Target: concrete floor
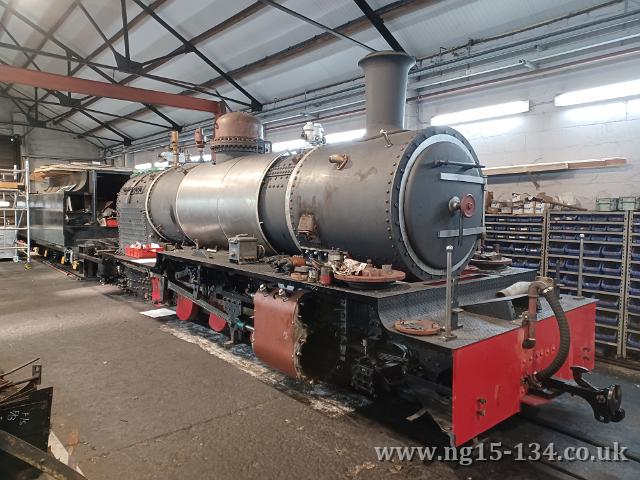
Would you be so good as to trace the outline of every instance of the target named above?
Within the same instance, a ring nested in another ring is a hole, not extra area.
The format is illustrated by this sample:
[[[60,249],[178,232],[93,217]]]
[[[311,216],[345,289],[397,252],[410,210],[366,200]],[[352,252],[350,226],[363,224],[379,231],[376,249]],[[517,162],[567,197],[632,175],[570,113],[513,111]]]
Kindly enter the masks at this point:
[[[406,435],[358,414],[331,417],[318,411],[201,349],[162,330],[163,322],[139,314],[151,307],[122,294],[115,288],[70,278],[46,265],[35,262],[33,270],[25,271],[20,264],[1,262],[0,267],[0,366],[6,368],[40,355],[44,369],[44,385],[54,385],[53,431],[71,451],[85,475],[92,480],[121,478],[150,479],[198,479],[353,478],[472,479],[498,474],[511,479],[510,470],[520,478],[554,478],[547,474],[524,470],[522,466],[487,465],[465,469],[436,462],[426,466],[416,461],[399,464],[377,462],[373,446],[417,445]]]

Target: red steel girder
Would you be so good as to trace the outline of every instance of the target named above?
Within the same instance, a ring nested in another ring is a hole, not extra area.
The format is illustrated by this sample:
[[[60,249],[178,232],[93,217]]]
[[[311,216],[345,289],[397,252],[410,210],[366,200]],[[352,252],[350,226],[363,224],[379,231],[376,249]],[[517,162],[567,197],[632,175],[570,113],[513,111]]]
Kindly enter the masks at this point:
[[[0,82],[12,83],[95,96],[169,107],[208,112],[215,114],[222,114],[225,110],[224,104],[220,102],[182,95],[114,84],[44,72],[8,66],[0,65]]]

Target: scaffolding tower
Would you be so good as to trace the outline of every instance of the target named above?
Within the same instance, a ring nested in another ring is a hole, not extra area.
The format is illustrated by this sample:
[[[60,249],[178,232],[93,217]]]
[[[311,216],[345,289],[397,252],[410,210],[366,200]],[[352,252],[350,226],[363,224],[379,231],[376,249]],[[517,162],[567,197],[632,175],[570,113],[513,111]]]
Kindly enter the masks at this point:
[[[0,259],[11,258],[16,262],[20,261],[20,253],[24,254],[26,261],[25,267],[29,269],[31,265],[30,234],[30,225],[29,198],[30,194],[29,161],[25,158],[22,169],[15,166],[11,169],[0,169]]]

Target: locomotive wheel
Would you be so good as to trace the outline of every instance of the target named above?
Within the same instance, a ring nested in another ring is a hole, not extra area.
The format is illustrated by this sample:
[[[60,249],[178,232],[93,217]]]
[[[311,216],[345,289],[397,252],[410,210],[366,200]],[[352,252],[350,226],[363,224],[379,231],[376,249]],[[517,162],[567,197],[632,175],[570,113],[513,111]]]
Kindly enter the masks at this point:
[[[179,319],[185,321],[192,321],[196,319],[200,311],[200,307],[187,298],[180,295],[178,295],[176,305],[176,314]]]
[[[211,329],[219,333],[223,331],[227,325],[225,319],[213,313],[210,313],[208,323]]]

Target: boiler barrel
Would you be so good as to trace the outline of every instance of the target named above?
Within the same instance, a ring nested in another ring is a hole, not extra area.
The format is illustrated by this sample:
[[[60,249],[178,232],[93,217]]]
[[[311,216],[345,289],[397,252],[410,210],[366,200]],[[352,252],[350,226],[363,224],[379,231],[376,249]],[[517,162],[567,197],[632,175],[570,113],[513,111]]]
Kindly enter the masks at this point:
[[[297,253],[302,250],[343,249],[359,260],[371,259],[378,264],[391,264],[419,278],[425,279],[444,276],[446,263],[445,246],[454,245],[454,270],[460,270],[468,263],[483,231],[482,209],[484,182],[475,153],[461,134],[448,127],[431,127],[419,132],[403,131],[358,142],[319,147],[296,154],[275,154],[247,156],[217,165],[199,165],[187,173],[179,187],[176,200],[176,213],[181,230],[201,247],[226,247],[229,237],[244,233],[255,236],[268,252]]]

